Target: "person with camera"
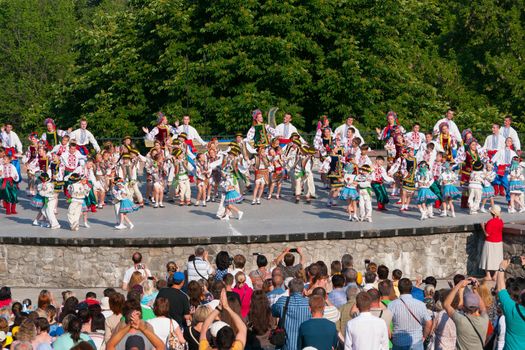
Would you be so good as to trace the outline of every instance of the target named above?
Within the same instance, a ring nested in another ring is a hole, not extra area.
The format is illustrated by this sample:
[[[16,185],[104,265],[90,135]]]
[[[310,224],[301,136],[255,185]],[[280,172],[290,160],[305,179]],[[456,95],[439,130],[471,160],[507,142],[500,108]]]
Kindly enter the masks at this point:
[[[209,276],[213,274],[214,270],[209,261],[208,252],[202,247],[197,247],[195,250],[195,256],[193,260],[188,262],[187,271],[187,276],[188,282],[193,281],[197,281],[201,279],[208,280]]]
[[[489,210],[492,216],[493,217],[483,225],[481,225],[485,238],[480,261],[480,268],[486,271],[486,275],[485,279],[489,281],[493,279],[491,272],[495,272],[499,268],[499,264],[503,259],[503,243],[502,239],[504,224],[501,218],[501,207],[498,205],[494,205]],[[494,274],[494,281],[496,277]]]
[[[479,282],[474,278],[470,277],[457,283],[448,295],[444,303],[444,307],[448,315],[453,321],[456,326],[457,340],[457,349],[462,350],[474,350],[478,349],[483,350],[485,343],[489,322],[489,318],[487,313],[485,304],[478,292]],[[460,290],[463,290],[463,310],[455,310],[452,306],[454,299]]]
[[[525,291],[523,279],[517,278],[510,284],[508,289],[506,288],[505,273],[511,263],[513,264],[520,265],[525,269],[525,256],[514,257],[509,260],[502,260],[496,275],[496,284],[498,296],[503,314],[505,318],[505,333],[504,342],[505,340],[504,350],[514,350],[523,349],[525,342]]]
[[[125,272],[123,280],[122,289],[127,292],[129,288],[129,284],[132,274],[136,271],[140,272],[145,278],[151,277],[152,276],[150,270],[146,268],[145,264],[142,263],[142,256],[140,252],[134,252],[132,256],[133,266],[131,267]]]
[[[291,277],[294,278],[298,272],[304,268],[306,261],[301,249],[302,248],[286,248],[274,261],[275,265],[283,270],[284,279]],[[300,263],[295,265],[295,257],[293,253],[299,254],[300,258]]]

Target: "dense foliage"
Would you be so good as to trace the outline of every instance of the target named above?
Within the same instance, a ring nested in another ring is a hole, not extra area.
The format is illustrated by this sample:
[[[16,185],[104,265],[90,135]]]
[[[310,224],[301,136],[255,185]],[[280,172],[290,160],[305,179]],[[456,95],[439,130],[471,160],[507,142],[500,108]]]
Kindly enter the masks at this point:
[[[126,134],[141,135],[140,126],[153,124],[155,112],[161,110],[171,116],[191,115],[202,134],[223,134],[247,130],[251,121],[250,110],[257,108],[266,110],[274,106],[294,114],[294,124],[309,132],[320,115],[327,113],[336,124],[349,114],[358,115],[358,124],[368,131],[382,125],[386,111],[395,109],[405,127],[417,120],[428,130],[448,106],[457,109],[459,126],[484,129],[507,113],[514,115],[519,129],[525,130],[525,66],[522,61],[525,54],[525,2],[512,0],[428,0],[424,1],[394,0],[105,0],[0,0],[0,81],[4,90],[0,97],[0,120],[13,122],[26,131],[40,127],[44,116],[55,116],[61,126],[71,126],[82,116],[87,116],[96,135],[116,137]]]

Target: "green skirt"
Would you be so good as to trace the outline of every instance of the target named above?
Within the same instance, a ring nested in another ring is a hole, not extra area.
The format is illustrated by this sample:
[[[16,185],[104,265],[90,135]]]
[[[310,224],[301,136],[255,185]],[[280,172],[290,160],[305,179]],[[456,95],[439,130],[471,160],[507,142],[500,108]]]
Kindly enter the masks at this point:
[[[441,188],[439,184],[435,181],[434,181],[432,185],[431,185],[429,189],[437,196],[439,201],[443,201]]]
[[[371,186],[376,196],[378,204],[379,203],[384,204],[388,204],[389,200],[387,192],[385,187],[383,183],[375,182],[371,182]]]
[[[12,204],[18,203],[18,188],[17,186],[12,179],[3,179],[1,180],[0,191],[0,199]]]

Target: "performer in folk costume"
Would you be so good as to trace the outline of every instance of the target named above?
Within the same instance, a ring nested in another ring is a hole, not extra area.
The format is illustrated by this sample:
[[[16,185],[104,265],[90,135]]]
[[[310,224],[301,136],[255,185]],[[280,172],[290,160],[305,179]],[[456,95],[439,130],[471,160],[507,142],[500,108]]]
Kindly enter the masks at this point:
[[[38,176],[39,183],[36,186],[37,192],[31,200],[31,206],[37,209],[38,211],[36,218],[33,221],[33,226],[39,226],[41,225],[39,221],[46,218],[44,214],[43,209],[45,202],[45,197],[40,194],[41,191],[45,189],[46,183],[49,183],[50,181],[49,175],[47,173],[43,173]],[[54,193],[54,187],[52,183],[51,184]]]
[[[196,160],[196,177],[197,191],[198,191],[195,205],[198,206],[202,200],[202,206],[206,207],[207,194],[208,186],[210,181],[211,175],[211,169],[208,161],[204,153],[198,153]]]
[[[372,169],[371,180],[371,187],[375,194],[377,201],[377,209],[381,211],[386,210],[386,206],[389,202],[388,194],[386,189],[384,183],[390,183],[394,182],[394,179],[388,175],[384,167],[384,158],[381,156],[377,156],[375,159],[374,166],[370,169]]]
[[[27,196],[34,196],[36,193],[36,183],[38,168],[38,150],[39,144],[38,135],[35,133],[31,133],[28,137],[30,144],[27,149],[21,161],[26,165],[26,172],[28,181]]]
[[[433,181],[434,181],[432,175],[429,170],[428,164],[424,161],[419,164],[419,169],[416,176],[416,181],[418,186],[418,190],[417,201],[418,207],[421,213],[421,221],[433,217],[432,204],[437,200],[437,196],[430,190],[430,187]]]
[[[348,202],[347,209],[350,221],[359,221],[357,209],[357,204],[359,200],[359,193],[357,189],[357,176],[355,173],[355,169],[353,163],[347,163],[344,168],[344,173],[343,180],[344,186],[341,190],[339,195],[339,199],[343,200]]]
[[[68,134],[68,131],[62,130],[57,129],[54,120],[51,118],[46,118],[44,121],[44,126],[46,127],[46,131],[42,134],[40,138],[44,143],[46,150],[49,151],[53,150],[54,147],[60,144],[60,138],[62,138]]]
[[[354,116],[349,116],[345,119],[345,123],[341,125],[334,130],[334,138],[337,138],[341,140],[341,144],[346,147],[350,141],[349,138],[357,137],[363,139],[357,127],[353,125],[354,120]]]
[[[177,127],[175,132],[179,135],[183,132],[186,136],[184,142],[190,149],[193,154],[197,153],[197,149],[196,149],[194,144],[194,140],[198,141],[202,146],[206,146],[207,142],[202,139],[198,132],[194,127],[190,125],[190,115],[185,115],[182,119],[182,124],[178,126],[178,122],[174,123]]]
[[[487,136],[485,140],[483,148],[487,154],[489,159],[492,159],[493,157],[499,150],[503,150],[505,147],[505,139],[500,133],[500,126],[496,123],[492,123],[492,134]]]
[[[190,180],[188,174],[190,169],[189,167],[188,160],[184,158],[184,155],[182,151],[178,149],[176,149],[173,154],[174,158],[174,170],[175,182],[179,190],[180,197],[180,201],[179,205],[181,206],[185,205],[190,206],[191,204],[191,187]]]
[[[54,183],[47,173],[41,173],[39,177],[41,182],[37,185],[38,191],[37,195],[32,200],[32,205],[38,209],[39,209],[39,213],[33,223],[33,225],[39,225],[39,220],[44,217],[47,222],[47,224],[41,226],[53,229],[61,228],[55,214],[55,209],[57,205],[58,197],[55,191],[55,185]]]
[[[215,202],[218,196],[218,187],[220,183],[221,179],[221,174],[220,165],[222,164],[222,160],[223,154],[219,159],[218,151],[214,149],[210,149],[207,154],[207,159],[208,163],[212,164],[218,164],[211,168],[211,175],[209,181],[207,196],[207,201]]]
[[[361,167],[366,164],[367,165],[372,166],[372,162],[369,156],[368,155],[370,148],[368,144],[362,144],[360,147],[360,154],[359,156],[355,158],[357,162],[358,167]]]
[[[260,146],[258,149],[258,153],[252,161],[253,168],[255,173],[255,185],[252,203],[252,205],[258,204],[259,205],[261,204],[260,200],[264,192],[264,188],[270,182],[269,178],[269,174],[271,166],[268,156],[264,147]]]
[[[405,134],[405,130],[399,123],[397,114],[393,111],[389,111],[386,116],[386,125],[383,129],[377,128],[376,129],[378,140],[382,140],[386,142],[394,136],[394,131],[399,128],[400,133]]]
[[[408,149],[404,149],[402,153],[403,157],[397,160],[394,164],[389,171],[389,175],[394,174],[400,169],[400,173],[402,177],[401,207],[400,210],[403,211],[407,211],[412,197],[416,189],[415,179],[417,171],[417,163],[416,159],[414,155],[414,149],[409,147]]]
[[[57,214],[58,198],[60,192],[65,191],[64,188],[65,184],[64,177],[64,167],[61,165],[60,158],[57,153],[51,153],[52,158],[49,164],[49,174],[54,185],[55,191],[54,202],[49,202],[49,206],[54,205],[53,212],[54,210],[55,215]]]
[[[158,112],[157,117],[157,125],[150,131],[145,127],[142,128],[146,134],[145,139],[151,141],[157,140],[163,148],[166,145],[170,139],[171,141],[171,135],[176,135],[177,131],[175,128],[168,124],[168,120],[166,116],[162,112]]]
[[[8,150],[10,151],[5,152],[3,159],[3,164],[0,164],[0,199],[2,199],[4,207],[6,211],[6,215],[14,215],[18,214],[16,210],[16,206],[18,202],[18,187],[17,183],[20,179],[16,167],[12,163],[12,150]]]
[[[372,222],[372,192],[371,181],[373,177],[372,177],[371,173],[373,168],[366,164],[359,169],[359,174],[356,179],[358,185],[359,195],[359,217],[360,221]]]
[[[22,157],[23,153],[23,147],[19,137],[13,130],[12,124],[8,123],[0,129],[0,138],[1,144],[4,148],[7,155],[9,155],[11,159],[11,163],[15,168],[18,174],[18,180],[15,182],[18,183],[22,180],[22,176],[20,166],[19,157]]]
[[[483,213],[487,213],[487,210],[485,209],[485,205],[488,199],[490,202],[490,207],[494,207],[494,198],[495,194],[493,185],[492,184],[497,174],[494,171],[494,165],[490,162],[485,163],[485,168],[483,172],[482,180],[483,178],[482,200],[481,207],[480,211]]]
[[[510,197],[508,177],[510,165],[513,158],[518,156],[513,149],[514,147],[512,138],[509,137],[505,139],[505,148],[498,151],[492,158],[492,163],[494,164],[496,172],[496,177],[493,183],[495,190],[495,195],[505,195],[508,203],[510,201]]]
[[[443,209],[440,216],[445,217],[447,216],[447,210],[453,218],[455,216],[454,204],[453,201],[458,199],[461,197],[461,193],[455,185],[458,181],[458,177],[456,173],[452,169],[451,165],[448,161],[443,164],[443,170],[439,178],[439,181],[441,185],[443,196]]]
[[[79,225],[80,217],[82,213],[82,206],[85,198],[89,193],[90,189],[87,183],[83,183],[79,174],[73,172],[68,179],[69,184],[67,189],[70,196],[70,202],[67,215],[69,224],[72,231],[79,231]]]
[[[387,171],[390,172],[390,168],[397,162],[397,163],[401,162],[402,157],[408,143],[406,141],[403,134],[402,135],[401,130],[396,124],[393,128],[393,136],[389,139],[387,141],[385,145],[385,149],[387,152]],[[400,169],[396,172],[392,172],[392,176],[394,179],[394,183],[392,187],[392,196],[396,196],[400,195],[402,188],[402,177]],[[401,204],[401,200],[396,204]]]
[[[129,227],[129,229],[133,229],[134,225],[127,215],[140,209],[129,197],[128,187],[122,178],[116,177],[115,180],[115,185],[112,192],[115,199],[118,203],[118,210],[119,224],[115,228],[119,230],[125,229]]]
[[[440,187],[439,177],[443,170],[443,153],[437,153],[434,162],[428,163],[430,172],[434,181],[431,183],[430,190],[436,195],[437,199],[434,204],[429,205],[429,212],[433,213],[433,208],[434,206],[439,209],[441,208],[443,199],[442,194],[441,185]],[[433,216],[433,214],[430,215]]]
[[[452,164],[457,154],[458,142],[461,140],[456,139],[455,136],[450,133],[448,124],[444,122],[439,125],[439,133],[436,140],[437,148],[436,150],[439,152],[443,152],[444,156],[444,160],[449,162]]]
[[[166,185],[166,178],[167,174],[166,169],[165,159],[163,153],[155,153],[152,159],[148,161],[148,171],[151,175],[152,181],[153,208],[163,208],[165,207],[163,203],[164,196],[164,192]],[[182,155],[182,151],[180,149],[176,149],[174,154],[178,154]],[[168,181],[172,179],[169,177]],[[173,176],[176,176],[175,172]]]
[[[264,123],[262,112],[258,109],[252,112],[253,126],[249,130],[245,139],[246,142],[250,142],[253,141],[255,147],[266,146],[270,144],[270,139],[276,136],[275,129],[271,128],[269,125]]]
[[[316,135],[314,139],[314,146],[319,153],[320,156],[323,157],[330,153],[331,149],[335,146],[333,145],[334,141],[333,136],[330,128],[324,128],[319,130]]]
[[[87,119],[83,118],[80,121],[80,128],[76,129],[69,134],[70,138],[75,141],[78,149],[82,155],[87,156],[89,155],[89,150],[88,146],[93,148],[96,153],[100,152],[100,148],[95,138],[91,132],[87,128],[88,124]]]
[[[509,170],[508,178],[509,180],[510,202],[508,210],[509,213],[521,213],[525,212],[525,206],[523,206],[523,202],[522,197],[524,194],[525,188],[523,171],[522,166],[519,162],[517,155],[512,161]]]
[[[422,147],[425,142],[425,134],[421,133],[420,130],[420,124],[418,123],[414,123],[412,130],[405,135],[405,139],[410,143],[412,144],[415,150],[416,157],[418,154],[422,149]]]
[[[60,156],[64,153],[68,152],[69,148],[70,137],[68,135],[64,135],[60,141],[57,145],[55,145],[51,151],[51,153],[55,153],[59,155]]]
[[[229,220],[233,212],[237,213],[238,221],[242,219],[244,213],[237,208],[235,204],[243,200],[242,196],[236,189],[235,183],[236,181],[232,173],[233,169],[230,167],[226,167],[222,172],[222,176],[221,187],[225,194],[223,203],[224,209],[225,207],[224,215],[220,216],[220,220]]]
[[[147,159],[141,155],[137,149],[131,148],[128,153],[123,154],[118,170],[118,176],[123,179],[128,186],[129,193],[131,199],[135,199],[140,208],[144,206],[144,200],[141,192],[139,188],[139,180],[138,176],[139,168],[141,163],[146,163]]]
[[[85,163],[82,169],[82,173],[81,173],[83,177],[86,181],[90,189],[89,193],[86,197],[84,202],[86,209],[94,213],[97,212],[97,206],[98,202],[95,193],[101,186],[97,181],[95,175],[95,169],[94,162],[89,158]],[[87,225],[87,214],[84,214],[85,222]]]
[[[284,163],[281,155],[279,145],[277,150],[271,147],[268,151],[268,156],[270,164],[272,170],[270,176],[270,185],[267,198],[270,199],[272,198],[275,187],[277,187],[277,191],[275,197],[275,198],[279,200],[281,191],[283,179],[284,169],[283,167]]]
[[[301,194],[304,193],[306,203],[311,203],[311,199],[316,197],[315,191],[315,187],[312,169],[313,167],[313,158],[316,151],[313,147],[309,147],[303,144],[300,148],[301,154],[296,158],[296,163],[293,167],[293,178],[295,181],[295,203],[299,203]]]
[[[338,196],[339,192],[344,185],[342,181],[344,176],[343,170],[344,164],[344,160],[343,149],[338,145],[338,141],[336,141],[335,147],[330,150],[330,154],[326,158],[321,166],[321,170],[325,173],[330,183],[330,192],[328,201],[327,206],[331,206],[336,205],[336,200],[335,200]]]
[[[60,162],[64,169],[63,171],[64,175],[65,185],[64,190],[65,194],[69,199],[68,188],[69,184],[68,179],[69,175],[75,173],[79,173],[82,171],[82,167],[86,160],[86,156],[82,155],[78,149],[76,144],[73,140],[69,144],[68,151],[62,154],[60,158]]]
[[[482,198],[483,182],[483,164],[479,159],[473,163],[472,170],[470,176],[468,187],[469,192],[468,203],[470,210],[471,215],[479,213],[480,206]]]
[[[466,151],[460,153],[456,159],[456,163],[460,165],[460,181],[463,191],[461,202],[461,208],[468,208],[469,189],[469,181],[473,166],[474,163],[481,160],[480,154],[478,152],[478,144],[476,140],[471,138],[466,141],[465,145]]]

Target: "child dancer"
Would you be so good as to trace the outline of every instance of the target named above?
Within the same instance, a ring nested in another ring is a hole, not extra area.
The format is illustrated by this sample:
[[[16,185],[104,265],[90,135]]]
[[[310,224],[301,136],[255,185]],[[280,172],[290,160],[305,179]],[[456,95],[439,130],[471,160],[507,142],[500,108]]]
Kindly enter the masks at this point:
[[[152,189],[152,198],[153,208],[164,208],[163,201],[165,185],[164,156],[160,153],[155,153],[154,159],[149,161],[148,171],[151,175]]]
[[[477,214],[480,207],[482,196],[482,192],[483,184],[482,186],[483,178],[483,163],[479,160],[473,163],[472,171],[470,175],[468,187],[469,194],[468,201],[468,205],[470,209],[470,215]]]
[[[45,197],[40,194],[41,191],[45,190],[46,184],[49,180],[49,175],[46,173],[41,173],[38,178],[41,181],[36,186],[37,191],[35,196],[31,200],[31,204],[34,208],[38,209],[38,213],[36,217],[33,221],[33,226],[40,226],[40,220],[44,218],[45,219],[44,209],[45,201]]]
[[[371,195],[372,191],[371,184],[371,175],[372,169],[369,165],[365,164],[359,170],[360,174],[358,176],[356,180],[358,184],[359,192],[359,198],[360,220],[363,221],[372,222],[372,202]]]
[[[33,132],[29,136],[30,145],[27,150],[23,158],[23,161],[26,165],[28,181],[28,188],[27,193],[30,197],[35,195],[37,191],[36,187],[36,183],[38,168],[38,152],[37,154],[38,146],[38,139],[37,134]]]
[[[490,200],[490,207],[494,207],[494,199],[495,193],[494,188],[492,184],[496,177],[496,173],[494,172],[494,168],[493,163],[489,162],[485,164],[485,170],[484,168],[482,179],[483,179],[482,186],[483,184],[482,195],[482,202],[480,211],[483,213],[487,213],[485,206],[487,200]]]
[[[283,161],[280,153],[276,149],[270,148],[268,152],[270,163],[272,168],[270,185],[267,198],[271,199],[273,194],[274,188],[277,187],[277,192],[275,196],[276,199],[279,199],[281,191],[283,178]]]
[[[343,172],[342,155],[342,149],[336,146],[335,148],[331,149],[330,154],[324,161],[321,167],[320,171],[327,174],[327,177],[330,181],[330,191],[328,200],[327,205],[329,207],[336,205],[335,198],[337,198],[340,190],[343,186],[342,180],[344,176]]]
[[[71,231],[78,231],[80,218],[85,197],[89,194],[90,188],[85,184],[80,181],[81,179],[78,173],[72,173],[67,180],[69,184],[67,188],[68,193],[70,197],[70,202],[67,215],[70,226]]]
[[[55,211],[57,206],[58,198],[58,194],[56,191],[55,184],[47,174],[44,173],[40,175],[42,183],[39,185],[39,189],[38,194],[44,199],[43,206],[41,210],[44,216],[48,222],[48,226],[52,229],[56,229],[60,228],[60,224],[58,222],[56,218]]]
[[[115,228],[121,230],[127,228],[126,223],[129,225],[129,229],[133,229],[134,225],[131,221],[128,216],[129,213],[136,211],[139,209],[138,205],[134,204],[132,200],[129,197],[127,186],[121,178],[117,177],[115,180],[115,185],[113,191],[114,198],[118,201],[118,205],[119,223]]]
[[[511,213],[517,213],[519,207],[519,213],[525,212],[525,208],[522,203],[522,197],[525,190],[524,179],[523,173],[517,157],[514,157],[511,163],[508,177],[509,179],[510,202],[508,212]]]
[[[357,177],[354,173],[354,166],[351,162],[345,165],[343,180],[344,184],[344,188],[340,192],[339,199],[344,201],[348,201],[347,211],[349,215],[349,221],[359,221],[357,210],[357,201],[359,201],[359,194],[356,188],[357,186]]]
[[[371,186],[376,196],[377,202],[377,211],[387,210],[385,205],[389,203],[388,193],[383,182],[394,182],[394,179],[388,175],[384,167],[383,168],[384,161],[384,157],[378,155],[375,159],[375,163],[372,169],[373,169]]]
[[[235,205],[235,203],[242,201],[242,195],[237,191],[234,183],[235,181],[233,177],[231,172],[232,168],[226,168],[223,172],[223,181],[221,182],[221,186],[225,192],[224,204],[225,210],[224,214],[221,218],[221,220],[229,220],[232,212],[236,212],[238,216],[238,220],[241,220],[243,216],[243,212],[238,209]]]
[[[267,155],[264,147],[259,147],[258,152],[256,156],[253,161],[253,165],[255,172],[255,185],[252,203],[250,204],[255,205],[255,204],[259,205],[261,204],[260,200],[263,194],[265,185],[269,183],[269,174],[270,162]]]
[[[175,178],[175,181],[178,186],[174,187],[178,187],[180,196],[180,201],[179,205],[181,206],[185,205],[190,206],[191,204],[191,190],[190,179],[188,175],[189,170],[189,166],[188,161],[184,159],[185,156],[181,149],[175,149],[173,154],[174,158],[174,168],[173,170]]]
[[[198,153],[196,160],[197,161],[196,166],[197,167],[196,172],[197,193],[197,197],[195,205],[198,206],[202,200],[202,206],[206,208],[207,192],[209,181],[211,176],[211,172],[208,161],[204,153]]]
[[[429,215],[428,206],[435,202],[437,200],[437,196],[430,190],[430,187],[433,181],[434,181],[431,173],[429,172],[428,165],[425,161],[421,161],[418,172],[416,176],[416,180],[418,187],[418,194],[417,199],[418,207],[421,213],[421,220],[424,220],[430,217]]]
[[[447,210],[449,211],[452,217],[455,217],[455,213],[453,201],[458,199],[461,197],[461,193],[454,184],[458,181],[458,177],[456,173],[452,171],[451,166],[449,162],[445,162],[443,166],[443,171],[440,176],[439,181],[441,185],[443,194],[443,209],[440,215],[442,217],[447,217]]]

